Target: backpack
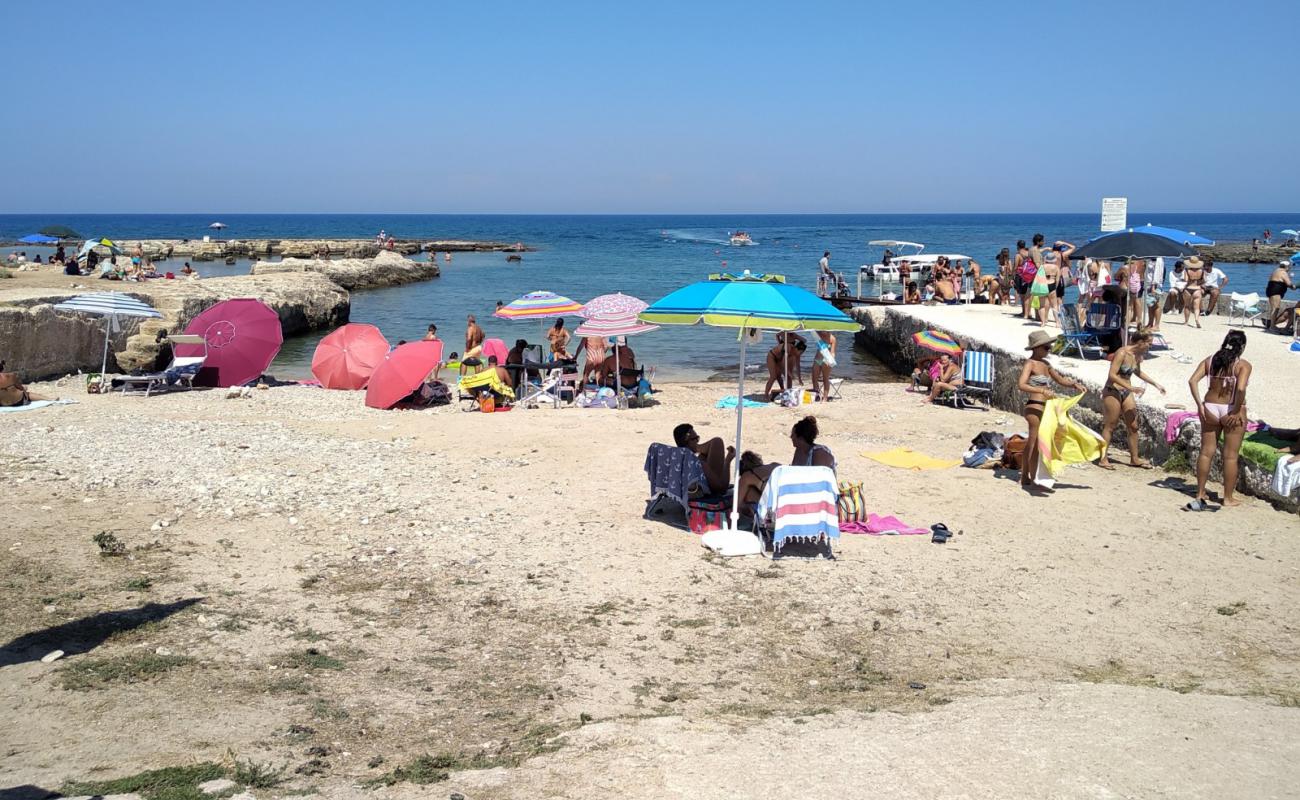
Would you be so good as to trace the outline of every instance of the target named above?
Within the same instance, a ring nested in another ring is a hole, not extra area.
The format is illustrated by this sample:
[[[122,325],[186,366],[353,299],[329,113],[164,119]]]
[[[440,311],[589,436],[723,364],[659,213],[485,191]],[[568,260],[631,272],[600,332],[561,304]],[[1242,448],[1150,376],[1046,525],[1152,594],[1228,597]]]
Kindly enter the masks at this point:
[[[838,520],[841,525],[851,522],[865,523],[867,518],[862,490],[862,482],[838,481]]]
[[[1037,274],[1038,270],[1036,265],[1032,259],[1026,259],[1019,268],[1018,273],[1019,277],[1026,283],[1032,282]]]

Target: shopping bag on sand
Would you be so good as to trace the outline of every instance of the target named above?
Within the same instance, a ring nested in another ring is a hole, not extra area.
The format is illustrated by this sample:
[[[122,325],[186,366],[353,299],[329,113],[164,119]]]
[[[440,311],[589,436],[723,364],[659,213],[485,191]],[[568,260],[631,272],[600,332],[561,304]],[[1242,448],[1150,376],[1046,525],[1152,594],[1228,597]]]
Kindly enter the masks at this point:
[[[724,500],[689,500],[688,505],[688,524],[691,531],[698,534],[706,533],[724,528],[729,508]]]
[[[866,517],[865,507],[862,490],[862,482],[838,481],[838,518],[841,525],[852,522],[864,522]]]

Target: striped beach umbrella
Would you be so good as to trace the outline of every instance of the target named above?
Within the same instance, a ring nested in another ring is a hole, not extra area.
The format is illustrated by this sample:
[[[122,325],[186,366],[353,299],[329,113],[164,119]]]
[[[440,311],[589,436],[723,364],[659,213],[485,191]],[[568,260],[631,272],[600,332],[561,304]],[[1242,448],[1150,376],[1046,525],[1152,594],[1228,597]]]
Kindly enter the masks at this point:
[[[638,298],[620,293],[613,293],[596,297],[584,305],[580,313],[583,317],[588,318],[603,316],[635,315],[647,308],[649,304]]]
[[[575,335],[582,336],[616,337],[639,334],[657,330],[660,326],[640,321],[635,313],[619,315],[599,316],[587,319],[575,330]]]
[[[106,321],[105,339],[101,369],[101,377],[106,371],[108,346],[111,332],[117,328],[117,317],[160,318],[162,314],[146,303],[132,296],[119,292],[101,292],[76,296],[53,306],[56,310],[73,312],[105,317]]]
[[[912,340],[917,346],[940,354],[959,355],[962,349],[958,343],[947,335],[935,330],[926,330],[914,334]]]
[[[494,316],[507,320],[551,318],[578,313],[584,306],[568,298],[549,291],[536,291],[524,295],[494,312]]]

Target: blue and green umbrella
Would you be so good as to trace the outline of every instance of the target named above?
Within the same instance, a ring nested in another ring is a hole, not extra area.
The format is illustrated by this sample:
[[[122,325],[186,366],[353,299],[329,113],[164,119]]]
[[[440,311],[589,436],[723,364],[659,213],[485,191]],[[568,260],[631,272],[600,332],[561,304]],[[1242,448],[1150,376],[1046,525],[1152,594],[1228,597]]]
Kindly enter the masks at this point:
[[[703,325],[739,329],[740,360],[737,394],[736,454],[740,454],[743,428],[745,332],[761,330],[794,331],[798,330],[856,332],[861,326],[834,306],[807,290],[785,283],[784,276],[755,274],[746,271],[740,275],[724,274],[710,275],[708,280],[695,283],[674,291],[648,307],[637,316],[641,321],[662,325]],[[738,533],[739,501],[737,494],[733,499],[730,530]],[[738,479],[739,457],[733,463],[733,483]]]

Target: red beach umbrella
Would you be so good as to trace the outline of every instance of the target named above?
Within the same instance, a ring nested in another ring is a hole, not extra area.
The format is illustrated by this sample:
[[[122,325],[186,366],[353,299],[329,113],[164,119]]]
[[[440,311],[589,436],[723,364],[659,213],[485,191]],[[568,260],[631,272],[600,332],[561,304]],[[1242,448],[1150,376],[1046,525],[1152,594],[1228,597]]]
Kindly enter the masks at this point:
[[[317,346],[311,362],[311,371],[324,388],[333,389],[358,390],[365,387],[376,367],[382,363],[390,348],[388,342],[376,326],[366,324],[345,324],[323,338]]]
[[[370,377],[366,390],[365,406],[380,409],[391,408],[418,387],[442,360],[443,346],[442,341],[420,341],[404,344],[394,349],[379,363]]]
[[[283,341],[280,319],[275,311],[260,301],[252,298],[240,298],[220,302],[195,317],[185,329],[185,334],[202,336],[206,340],[207,354],[196,383],[224,387],[243,385],[261,377],[277,354]],[[180,357],[205,355],[203,345],[175,345],[174,355]]]

